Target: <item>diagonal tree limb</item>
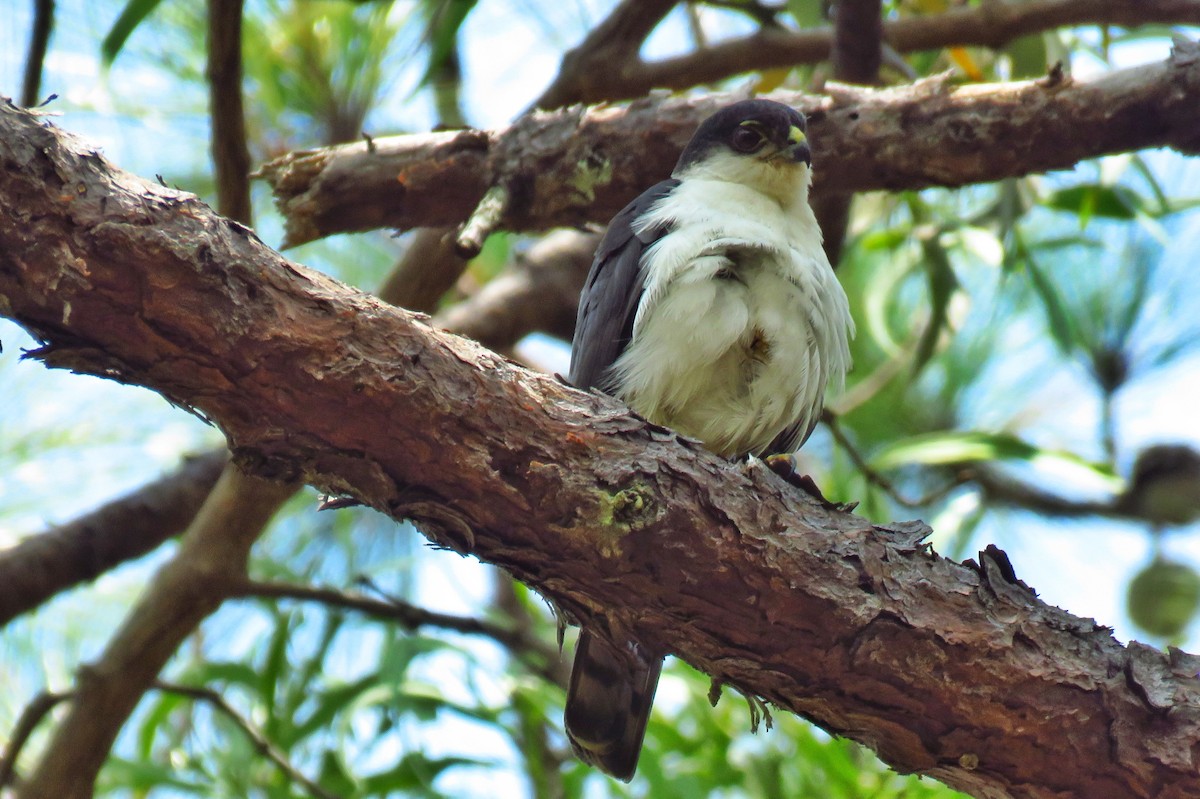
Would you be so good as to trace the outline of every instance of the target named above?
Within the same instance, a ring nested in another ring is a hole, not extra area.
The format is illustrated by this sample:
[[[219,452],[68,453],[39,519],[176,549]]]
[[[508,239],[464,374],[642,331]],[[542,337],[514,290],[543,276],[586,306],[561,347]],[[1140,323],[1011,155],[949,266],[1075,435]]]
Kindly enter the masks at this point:
[[[1134,28],[1146,25],[1200,25],[1200,3],[1195,0],[1030,0],[1026,2],[992,0],[948,10],[939,14],[908,17],[884,22],[883,37],[893,49],[901,53],[970,45],[998,48],[1022,36],[1063,27],[1089,25],[1113,25]],[[655,89],[683,90],[749,72],[821,62],[828,59],[833,45],[834,31],[827,27],[795,32],[776,27],[766,27],[753,34],[724,41],[686,55],[652,63],[637,59],[599,69],[588,80],[561,87],[553,86],[538,103],[543,108],[631,99],[642,96]]]
[[[938,557],[920,543],[928,529],[918,523],[877,527],[847,514],[829,513],[780,481],[768,469],[726,461],[631,414],[614,401],[529,373],[462,339],[285,260],[192,197],[117,171],[88,149],[26,112],[0,106],[0,309],[48,343],[36,354],[47,363],[145,385],[182,404],[191,404],[220,425],[241,464],[288,479],[299,476],[329,491],[351,494],[398,518],[414,518],[440,544],[502,566],[593,626],[675,654],[719,680],[871,746],[898,771],[924,773],[977,796],[1183,798],[1200,792],[1195,752],[1200,749],[1200,659],[1137,645],[1122,647],[1109,630],[1037,601],[999,551],[962,565]],[[244,561],[261,521],[256,508],[211,508],[256,522],[255,534],[210,540],[185,535],[181,554],[155,581],[142,603],[158,612],[126,627],[79,685],[79,695],[22,796],[85,797],[96,769],[144,685],[233,580],[244,579]]]
[[[433,319],[437,327],[474,339],[492,350],[505,351],[530,332],[544,332],[568,341],[573,335],[579,295],[589,270],[600,235],[563,230],[549,234],[533,245],[527,253],[519,254],[513,266],[489,282],[468,299],[448,308]]]
[[[68,523],[29,537],[0,554],[0,626],[31,610],[62,591],[88,581],[121,564],[146,554],[185,529],[201,506],[228,460],[227,451],[221,450],[188,459],[175,471]]]
[[[272,183],[279,208],[287,220],[286,247],[343,231],[456,224],[468,216],[498,175],[505,175],[520,201],[511,203],[501,226],[519,232],[606,221],[656,177],[666,176],[698,123],[732,96],[711,95],[700,98],[645,99],[624,107],[575,108],[526,116],[504,130],[447,132],[375,139],[370,150],[363,144],[291,153],[262,167],[258,174]],[[830,85],[828,97],[780,93],[772,96],[799,108],[810,117],[817,193],[955,186],[1072,167],[1084,159],[1149,147],[1171,147],[1188,154],[1200,150],[1200,63],[1195,44],[1181,40],[1165,62],[1116,71],[1085,82],[1053,76],[1038,81],[958,86],[936,77],[908,86],[880,90]]]
[[[627,88],[613,90],[628,83],[640,83],[637,73],[645,67],[638,55],[640,48],[653,30],[677,4],[677,0],[623,0],[603,22],[592,29],[583,42],[565,54],[554,81],[533,104],[533,108],[548,109],[560,107],[583,101],[585,97],[636,97],[643,93]]]
[[[225,587],[244,579],[249,550],[280,503],[294,492],[294,485],[262,480],[227,468],[181,541],[179,551],[155,577],[97,661],[81,669],[69,711],[52,733],[38,765],[16,794],[22,799],[52,797],[67,799],[91,797],[96,776],[121,727],[174,651],[225,598]]]
[[[33,535],[0,554],[0,625],[30,611],[56,595],[149,552],[187,528],[216,481],[229,455],[224,448],[186,459],[177,470],[69,522]],[[576,303],[594,251],[597,235],[561,230],[534,245],[527,253],[519,255],[515,266],[488,284],[478,294],[446,309],[434,318],[436,326],[477,340],[500,353],[511,349],[522,337],[537,330],[569,340],[573,329]],[[397,305],[424,310],[423,302],[437,293],[427,290],[433,279],[404,282],[391,276],[379,293],[382,299]]]
[[[414,311],[432,313],[448,290],[453,287],[468,265],[468,260],[457,255],[453,246],[454,231],[450,228],[423,228],[415,231],[408,247],[379,289],[377,296],[392,304]]]

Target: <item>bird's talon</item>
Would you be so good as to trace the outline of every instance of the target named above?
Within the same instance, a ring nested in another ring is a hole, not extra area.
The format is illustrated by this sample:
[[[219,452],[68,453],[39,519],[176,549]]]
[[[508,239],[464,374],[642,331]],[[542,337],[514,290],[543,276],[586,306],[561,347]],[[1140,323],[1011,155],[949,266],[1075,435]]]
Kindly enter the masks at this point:
[[[826,498],[811,476],[801,474],[796,471],[796,462],[793,456],[789,454],[775,454],[764,459],[769,468],[787,482],[792,485],[803,490],[816,500],[824,509],[839,512],[848,513],[854,510],[858,505],[858,501],[847,503],[833,502]]]

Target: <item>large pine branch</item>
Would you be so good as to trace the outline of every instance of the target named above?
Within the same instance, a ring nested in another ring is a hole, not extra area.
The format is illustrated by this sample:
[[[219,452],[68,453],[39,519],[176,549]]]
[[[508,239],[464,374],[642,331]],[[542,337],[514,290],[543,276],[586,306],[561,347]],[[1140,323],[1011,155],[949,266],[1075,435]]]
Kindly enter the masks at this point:
[[[264,166],[260,172],[273,184],[279,208],[287,219],[287,246],[337,233],[370,229],[454,225],[466,219],[491,187],[502,186],[510,197],[499,226],[512,230],[535,230],[607,220],[649,183],[666,176],[699,122],[731,98],[719,94],[695,98],[642,99],[624,107],[579,107],[525,116],[504,131],[470,130],[378,138],[370,142],[291,153]],[[1086,82],[1055,74],[1036,81],[958,86],[941,77],[886,90],[831,85],[829,95],[772,94],[810,116],[817,194],[962,185],[1073,167],[1084,159],[1149,147],[1171,147],[1188,154],[1200,151],[1200,59],[1195,44],[1180,41],[1166,62],[1116,71]]]
[[[6,104],[0,112],[0,310],[47,343],[36,355],[48,364],[144,385],[207,415],[226,433],[238,461],[264,475],[304,479],[328,490],[349,492],[396,518],[414,518],[434,541],[504,567],[588,623],[678,655],[712,676],[872,747],[897,770],[927,774],[975,795],[1185,797],[1200,794],[1193,753],[1200,745],[1200,697],[1194,657],[1117,644],[1107,629],[1039,602],[994,553],[966,566],[941,558],[924,548],[920,523],[878,527],[854,516],[824,512],[761,467],[730,463],[635,416],[611,399],[577,392],[280,257],[242,226],[218,217],[194,197],[124,174],[38,117]],[[88,745],[106,750],[113,733],[98,717],[70,738],[78,757]],[[111,680],[105,690],[141,695],[140,681]],[[127,707],[135,696],[105,696],[96,707]],[[152,646],[154,642],[133,636],[113,646]]]

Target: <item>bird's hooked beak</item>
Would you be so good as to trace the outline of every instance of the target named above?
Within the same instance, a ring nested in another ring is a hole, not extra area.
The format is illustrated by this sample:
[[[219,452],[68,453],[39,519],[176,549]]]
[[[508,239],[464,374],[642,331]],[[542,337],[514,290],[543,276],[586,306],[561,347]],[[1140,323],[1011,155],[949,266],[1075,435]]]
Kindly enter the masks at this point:
[[[794,163],[802,162],[811,167],[812,159],[812,152],[805,133],[797,126],[790,126],[787,140],[788,144],[782,151],[785,156]]]

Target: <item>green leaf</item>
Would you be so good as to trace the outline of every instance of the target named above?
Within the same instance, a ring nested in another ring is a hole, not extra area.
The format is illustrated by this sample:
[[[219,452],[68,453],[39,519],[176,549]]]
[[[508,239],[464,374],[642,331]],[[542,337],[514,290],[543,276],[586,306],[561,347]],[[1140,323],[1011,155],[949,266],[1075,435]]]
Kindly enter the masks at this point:
[[[129,37],[139,24],[159,6],[161,0],[130,0],[116,20],[104,39],[101,46],[102,64],[108,68],[113,63]]]
[[[322,756],[321,767],[317,781],[319,785],[339,796],[348,796],[359,795],[359,786],[351,772],[347,769],[340,753],[325,749]]]
[[[879,469],[889,469],[909,464],[945,465],[984,461],[1009,460],[1030,460],[1041,454],[1042,450],[1012,435],[977,432],[945,432],[916,436],[896,442],[884,449],[872,459],[872,465]]]
[[[189,701],[177,694],[164,692],[160,694],[149,712],[145,715],[137,732],[137,752],[142,759],[149,760],[153,752],[153,747],[157,733],[166,723],[171,714],[182,704]]]
[[[1060,470],[1067,469],[1093,480],[1098,480],[1115,489],[1120,488],[1120,482],[1106,465],[1094,464],[1068,451],[1043,449],[1008,433],[989,433],[977,431],[949,431],[911,437],[891,444],[875,455],[871,462],[874,468],[884,470],[912,464],[935,465],[953,465],[977,462],[1008,461],[1022,461],[1037,465],[1051,465]]]
[[[267,648],[267,656],[261,670],[258,689],[262,700],[266,706],[267,725],[264,731],[269,738],[276,739],[281,735],[280,725],[291,723],[282,719],[281,714],[276,712],[276,706],[279,695],[279,683],[288,667],[287,658],[287,649],[293,633],[293,614],[278,612],[275,619],[276,625]]]
[[[802,29],[816,27],[829,23],[823,14],[823,4],[812,0],[787,0],[785,7],[790,15],[796,20],[798,27]]]
[[[429,15],[425,33],[429,49],[427,68],[421,82],[422,86],[427,84],[439,70],[443,68],[448,59],[454,58],[458,47],[458,34],[464,22],[479,0],[442,0],[436,3],[427,2],[422,4],[423,8]]]
[[[128,795],[140,795],[155,789],[175,789],[175,791],[206,797],[211,796],[211,785],[187,780],[179,776],[177,770],[168,765],[150,761],[141,762],[110,756],[105,763],[101,778],[101,782]]]
[[[935,235],[922,239],[921,245],[924,256],[923,262],[926,272],[929,292],[930,314],[928,325],[923,332],[917,348],[912,369],[912,377],[915,378],[924,368],[932,357],[942,333],[948,325],[948,310],[950,301],[959,284],[951,264],[948,254]]]
[[[1040,77],[1046,74],[1049,65],[1045,37],[1040,33],[1018,38],[1011,42],[1002,52],[1008,56],[1011,64],[1011,78],[1014,80]]]
[[[1084,227],[1093,216],[1122,220],[1132,220],[1140,214],[1148,213],[1147,204],[1144,198],[1132,189],[1120,185],[1084,184],[1056,191],[1049,196],[1043,205],[1049,208],[1070,212],[1080,216],[1080,226]]]
[[[1078,235],[1056,236],[1030,241],[1021,240],[1022,251],[1029,252],[1053,251],[1062,249],[1081,248],[1093,250],[1103,250],[1106,246],[1101,242],[1089,236]]]
[[[200,663],[188,669],[184,676],[184,682],[208,685],[213,682],[222,682],[235,685],[241,685],[257,693],[260,683],[260,677],[257,671],[246,663],[231,661],[213,661],[205,663]]]
[[[442,797],[441,793],[434,791],[431,786],[434,779],[448,769],[461,766],[484,766],[491,765],[486,761],[462,757],[429,758],[420,752],[409,752],[393,768],[362,778],[364,795],[390,795],[396,792],[414,792],[417,796]]]
[[[329,725],[337,714],[345,710],[359,697],[379,684],[381,678],[376,674],[371,674],[356,681],[318,693],[315,698],[317,706],[306,718],[295,725],[292,735],[282,741],[288,748],[310,735],[319,732]]]
[[[1053,282],[1045,275],[1018,235],[1014,238],[1021,253],[1024,257],[1024,264],[1030,279],[1030,283],[1041,303],[1047,319],[1047,325],[1053,339],[1061,352],[1068,355],[1075,347],[1074,330],[1067,307]]]

